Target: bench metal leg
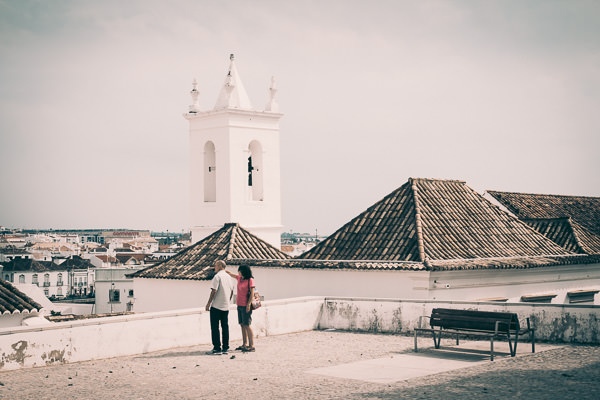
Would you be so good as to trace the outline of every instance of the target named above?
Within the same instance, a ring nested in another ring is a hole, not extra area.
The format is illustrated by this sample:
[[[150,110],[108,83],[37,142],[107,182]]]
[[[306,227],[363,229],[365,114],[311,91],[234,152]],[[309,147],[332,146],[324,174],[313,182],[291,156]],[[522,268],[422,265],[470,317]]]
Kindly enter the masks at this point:
[[[417,343],[417,332],[415,329],[414,334],[414,352],[418,352]]]
[[[490,347],[491,345],[490,351],[491,357],[491,361],[494,361],[494,337],[492,336],[490,340]]]
[[[456,344],[458,347],[459,343],[459,334],[456,334]]]
[[[527,326],[529,331],[531,343],[532,343],[532,353],[535,353],[535,329],[532,329],[530,325],[530,319],[528,318],[526,320],[527,322]]]
[[[436,333],[437,332],[433,331],[432,332],[434,343],[435,350],[440,348],[441,336],[441,330]]]

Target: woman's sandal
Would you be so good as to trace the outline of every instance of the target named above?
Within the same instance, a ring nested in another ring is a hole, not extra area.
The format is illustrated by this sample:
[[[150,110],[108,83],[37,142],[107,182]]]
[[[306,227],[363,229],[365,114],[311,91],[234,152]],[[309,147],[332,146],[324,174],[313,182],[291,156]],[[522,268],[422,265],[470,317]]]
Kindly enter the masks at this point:
[[[240,346],[234,349],[237,351],[246,351],[244,350],[248,347],[241,345],[243,346]]]
[[[253,347],[249,347],[242,349],[242,352],[255,352],[255,348]]]

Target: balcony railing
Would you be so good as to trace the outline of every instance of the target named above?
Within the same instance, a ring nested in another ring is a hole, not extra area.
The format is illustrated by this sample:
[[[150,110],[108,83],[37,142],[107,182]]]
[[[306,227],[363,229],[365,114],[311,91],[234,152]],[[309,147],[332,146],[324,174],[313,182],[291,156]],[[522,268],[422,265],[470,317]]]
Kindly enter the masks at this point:
[[[39,286],[39,282],[32,282],[32,284]]]
[[[63,286],[64,284],[64,282],[62,281],[58,281],[57,284],[57,286]]]
[[[49,287],[50,286],[50,282],[43,282],[43,286],[45,287]]]

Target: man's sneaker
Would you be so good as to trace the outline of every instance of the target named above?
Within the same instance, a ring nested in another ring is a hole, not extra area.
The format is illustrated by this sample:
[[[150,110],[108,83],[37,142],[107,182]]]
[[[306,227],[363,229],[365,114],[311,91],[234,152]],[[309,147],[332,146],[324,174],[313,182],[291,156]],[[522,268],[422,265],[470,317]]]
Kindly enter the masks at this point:
[[[228,348],[223,348],[222,353],[223,354],[225,355],[228,354]]]
[[[221,355],[222,353],[223,352],[219,349],[214,349],[211,351],[206,352],[206,354],[211,355]]]

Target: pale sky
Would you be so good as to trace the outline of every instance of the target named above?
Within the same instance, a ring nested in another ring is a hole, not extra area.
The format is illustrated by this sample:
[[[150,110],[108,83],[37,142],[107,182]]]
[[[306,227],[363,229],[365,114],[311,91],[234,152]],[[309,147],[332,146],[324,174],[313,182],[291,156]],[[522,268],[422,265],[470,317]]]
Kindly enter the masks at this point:
[[[188,123],[182,116],[190,103],[191,81],[197,77],[202,108],[213,108],[229,64],[229,53],[235,53],[237,67],[255,109],[264,109],[271,75],[277,78],[281,121],[282,222],[286,231],[329,234],[412,177],[464,180],[481,194],[485,189],[537,193],[600,196],[600,2],[596,1],[265,1],[0,1],[0,226],[31,228],[123,228],[180,231],[189,229],[189,184]]]

